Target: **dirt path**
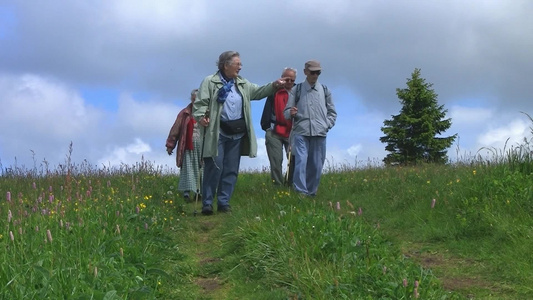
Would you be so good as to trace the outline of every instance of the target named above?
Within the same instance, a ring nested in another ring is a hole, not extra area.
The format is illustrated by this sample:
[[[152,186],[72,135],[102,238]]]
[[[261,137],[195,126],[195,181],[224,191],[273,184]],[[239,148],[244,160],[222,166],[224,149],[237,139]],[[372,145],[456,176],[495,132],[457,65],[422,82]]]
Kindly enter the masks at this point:
[[[224,267],[222,254],[222,239],[223,223],[224,219],[228,215],[221,215],[205,216],[199,215],[190,219],[190,230],[186,233],[190,242],[184,245],[183,251],[187,255],[192,258],[193,263],[192,267],[194,270],[191,280],[196,286],[201,298],[199,299],[227,299],[227,294],[230,287],[220,276]]]

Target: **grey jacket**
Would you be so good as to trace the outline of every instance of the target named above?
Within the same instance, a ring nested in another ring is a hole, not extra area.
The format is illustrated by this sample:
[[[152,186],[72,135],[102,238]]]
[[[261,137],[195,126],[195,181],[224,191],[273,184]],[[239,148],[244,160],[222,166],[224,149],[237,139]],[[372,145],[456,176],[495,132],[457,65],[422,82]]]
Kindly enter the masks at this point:
[[[299,109],[293,120],[293,126],[292,133],[307,136],[326,136],[328,132],[335,124],[337,115],[331,94],[327,88],[323,88],[318,81],[313,89],[307,81],[300,83],[301,87],[295,86],[291,90],[287,104],[284,110],[284,115],[286,119],[290,119],[290,110],[294,105]],[[299,100],[296,96],[298,90],[300,90]]]

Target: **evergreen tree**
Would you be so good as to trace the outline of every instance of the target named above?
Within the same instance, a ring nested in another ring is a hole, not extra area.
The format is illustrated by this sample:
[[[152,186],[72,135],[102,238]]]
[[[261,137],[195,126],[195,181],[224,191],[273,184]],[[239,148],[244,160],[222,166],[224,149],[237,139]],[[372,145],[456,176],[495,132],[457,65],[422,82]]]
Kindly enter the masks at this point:
[[[415,164],[421,162],[442,163],[446,163],[448,159],[446,152],[455,140],[457,134],[447,137],[438,137],[451,126],[451,119],[444,119],[447,112],[442,105],[438,105],[437,100],[437,94],[431,88],[433,84],[424,82],[426,80],[420,77],[420,69],[415,69],[411,77],[407,82],[407,88],[403,89],[396,88],[396,93],[403,107],[398,115],[393,115],[391,120],[385,120],[384,125],[381,129],[385,136],[380,137],[380,141],[387,144],[385,150],[390,152],[383,160],[386,165],[395,164]]]

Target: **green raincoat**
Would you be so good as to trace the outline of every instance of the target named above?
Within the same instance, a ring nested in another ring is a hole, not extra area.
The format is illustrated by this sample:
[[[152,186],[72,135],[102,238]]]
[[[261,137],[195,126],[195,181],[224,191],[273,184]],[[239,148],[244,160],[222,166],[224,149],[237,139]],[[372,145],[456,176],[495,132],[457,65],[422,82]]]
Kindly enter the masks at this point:
[[[203,147],[203,157],[216,157],[218,154],[218,140],[220,128],[220,117],[223,106],[222,103],[217,102],[218,92],[223,85],[218,72],[214,74],[206,77],[202,82],[199,89],[197,97],[193,105],[193,116],[198,123],[209,108],[209,114],[210,122],[208,127],[201,126],[201,130],[205,137],[203,137],[204,144]],[[236,87],[243,100],[243,112],[247,128],[247,133],[243,138],[241,145],[241,156],[248,156],[253,158],[257,156],[257,143],[252,121],[250,100],[260,100],[274,93],[275,89],[271,83],[261,86],[250,82],[240,76],[235,79]]]

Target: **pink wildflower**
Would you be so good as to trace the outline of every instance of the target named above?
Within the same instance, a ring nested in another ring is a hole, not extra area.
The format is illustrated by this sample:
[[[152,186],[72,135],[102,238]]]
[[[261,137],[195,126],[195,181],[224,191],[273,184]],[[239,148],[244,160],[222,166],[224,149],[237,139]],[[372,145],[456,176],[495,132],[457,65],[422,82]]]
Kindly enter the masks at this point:
[[[405,277],[403,280],[403,286],[406,287],[407,287],[408,283],[407,279]]]
[[[136,206],[135,210],[138,215],[140,213],[140,209],[139,206]]]
[[[54,195],[50,195],[49,198],[49,203],[53,203],[54,199]]]
[[[53,190],[52,186],[49,186],[49,192],[52,192]]]
[[[362,209],[360,206],[358,210],[358,215],[361,216],[362,214]]]
[[[6,194],[6,196],[7,202],[11,202],[11,193],[8,191]]]
[[[340,202],[336,202],[336,208],[337,210],[341,210],[341,207]]]
[[[34,181],[32,184],[32,188],[35,189],[36,189],[36,184]]]
[[[9,232],[9,233],[11,241],[14,241],[14,236],[12,231]]]
[[[432,210],[434,208],[436,203],[436,199],[432,199],[431,206]]]
[[[12,213],[11,210],[8,210],[8,223],[12,222],[11,221],[13,216],[12,217]]]

